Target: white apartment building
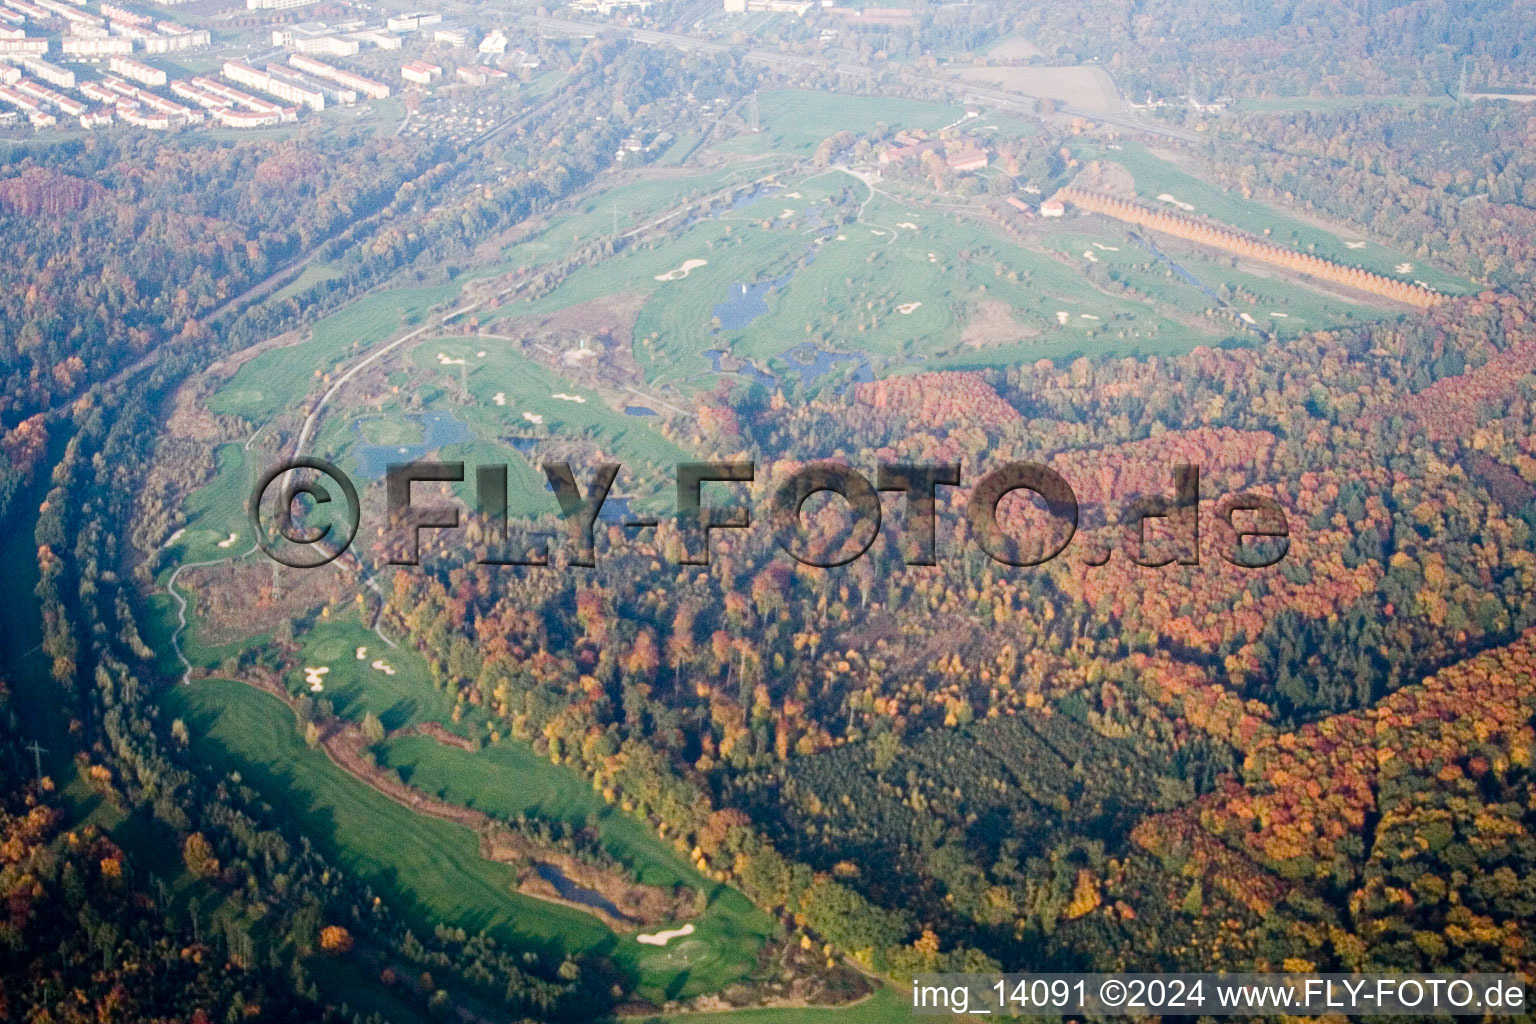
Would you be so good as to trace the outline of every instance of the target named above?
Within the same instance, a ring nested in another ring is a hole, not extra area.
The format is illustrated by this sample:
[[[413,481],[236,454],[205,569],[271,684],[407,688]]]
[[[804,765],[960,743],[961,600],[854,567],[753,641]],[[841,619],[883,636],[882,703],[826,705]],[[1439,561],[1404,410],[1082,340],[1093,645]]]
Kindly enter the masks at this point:
[[[109,59],[108,66],[109,70],[130,79],[152,87],[164,87],[167,83],[168,77],[165,71],[125,56],[115,55]]]

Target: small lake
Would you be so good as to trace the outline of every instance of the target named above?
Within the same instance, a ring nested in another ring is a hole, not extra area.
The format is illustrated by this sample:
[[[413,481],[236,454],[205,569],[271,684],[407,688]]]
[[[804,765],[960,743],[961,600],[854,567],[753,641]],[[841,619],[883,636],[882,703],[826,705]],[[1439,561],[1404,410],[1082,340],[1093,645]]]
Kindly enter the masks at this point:
[[[776,387],[778,382],[774,375],[760,370],[748,361],[742,360],[740,368],[734,372],[740,375],[761,383],[770,389]],[[702,353],[710,359],[713,371],[717,373],[731,372],[723,369],[722,361],[726,354],[724,350],[718,349],[710,349]]]
[[[840,365],[851,363],[856,364],[851,380],[853,384],[873,381],[874,377],[868,358],[862,354],[830,352],[806,344],[783,352],[782,357],[800,376],[802,385],[809,386],[820,378],[837,370]]]
[[[732,199],[726,208],[730,212],[738,211],[763,199],[778,190],[779,186],[757,186],[743,192]]]
[[[632,518],[631,498],[614,494],[610,491],[598,513],[598,521],[606,525],[622,525]],[[554,494],[554,486],[546,479],[544,489],[546,493]],[[558,503],[553,507],[558,510]]]
[[[371,480],[384,479],[389,464],[415,461],[430,453],[446,446],[474,439],[475,435],[469,426],[445,411],[434,411],[408,417],[422,427],[423,441],[418,444],[402,446],[367,443],[362,432],[363,418],[353,424],[359,442],[352,447],[358,475]]]
[[[608,913],[620,918],[625,916],[607,899],[601,894],[593,890],[582,887],[574,883],[555,867],[543,862],[535,862],[534,869],[540,878],[553,885],[561,898]]]
[[[793,275],[786,274],[778,278],[750,285],[739,282],[731,285],[727,293],[726,302],[714,305],[713,314],[720,322],[720,330],[734,331],[744,329],[757,319],[770,311],[765,297],[776,289],[786,286]]]
[[[642,406],[625,406],[624,411],[625,415],[640,417],[650,416],[654,417],[658,414],[652,409]]]

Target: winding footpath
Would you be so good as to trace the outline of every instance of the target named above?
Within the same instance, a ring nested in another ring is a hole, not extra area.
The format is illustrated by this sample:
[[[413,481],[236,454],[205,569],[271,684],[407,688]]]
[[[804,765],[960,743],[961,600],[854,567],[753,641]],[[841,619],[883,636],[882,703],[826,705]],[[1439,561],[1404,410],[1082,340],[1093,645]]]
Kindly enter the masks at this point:
[[[479,305],[475,302],[464,305],[410,332],[372,352],[344,372],[320,398],[306,417],[294,446],[292,458],[300,457],[311,438],[322,412],[332,397],[359,372],[393,350],[418,338]],[[186,570],[207,567],[245,559],[260,549],[254,542],[249,549],[239,554],[213,559],[181,564],[173,572],[166,585],[167,592],[177,604],[178,625],[171,637],[172,647],[183,668],[182,684],[189,684],[192,667],[182,648],[181,639],[187,627],[188,600],[177,589],[179,579]],[[398,644],[382,632],[380,624],[376,621],[373,627],[374,633],[391,648],[398,648]],[[363,582],[383,600],[385,595],[372,574]],[[264,423],[248,439],[244,447],[247,452],[260,431],[266,427]],[[175,542],[176,534],[162,545],[162,549]]]
[[[181,564],[172,574],[167,583],[167,592],[178,605],[178,625],[171,637],[172,648],[183,667],[182,684],[189,685],[192,666],[181,649],[180,639],[187,626],[186,616],[188,601],[177,591],[177,581],[184,570],[215,565],[247,557],[259,548],[253,544],[251,548],[239,555],[210,560]],[[167,541],[166,546],[173,542]]]

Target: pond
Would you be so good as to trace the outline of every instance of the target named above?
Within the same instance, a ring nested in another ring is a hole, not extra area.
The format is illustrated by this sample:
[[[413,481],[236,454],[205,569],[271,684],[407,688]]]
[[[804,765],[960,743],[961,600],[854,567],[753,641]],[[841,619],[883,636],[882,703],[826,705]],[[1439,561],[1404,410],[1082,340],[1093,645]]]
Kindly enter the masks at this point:
[[[769,293],[788,284],[793,275],[785,274],[778,278],[750,285],[738,282],[730,286],[725,302],[714,305],[713,314],[720,322],[720,329],[734,331],[744,329],[757,319],[770,311],[765,299]]]
[[[740,375],[758,382],[771,389],[777,387],[777,378],[772,374],[760,370],[748,361],[742,360],[739,368],[734,372]],[[711,360],[712,369],[717,373],[732,372],[724,369],[722,365],[726,352],[721,349],[710,349],[702,353]]]
[[[623,525],[630,522],[632,515],[631,498],[614,494],[610,492],[604,500],[598,514],[598,521],[606,525]],[[544,486],[544,492],[554,494],[554,486],[546,479]]]
[[[366,479],[377,480],[384,478],[389,464],[411,462],[441,448],[473,439],[475,435],[469,426],[445,411],[434,411],[408,417],[422,427],[423,441],[418,444],[401,446],[367,443],[361,430],[364,419],[355,420],[354,428],[360,442],[352,448],[358,474]]]
[[[544,862],[535,862],[534,869],[539,876],[554,887],[561,898],[586,906],[592,907],[620,918],[625,916],[607,899],[599,892],[579,886],[573,882],[555,867]]]
[[[810,345],[801,345],[782,353],[782,357],[800,376],[802,385],[809,386],[823,376],[835,371],[840,364],[852,363],[856,364],[851,380],[855,383],[870,382],[875,378],[867,356],[856,353],[844,353],[825,351]]]

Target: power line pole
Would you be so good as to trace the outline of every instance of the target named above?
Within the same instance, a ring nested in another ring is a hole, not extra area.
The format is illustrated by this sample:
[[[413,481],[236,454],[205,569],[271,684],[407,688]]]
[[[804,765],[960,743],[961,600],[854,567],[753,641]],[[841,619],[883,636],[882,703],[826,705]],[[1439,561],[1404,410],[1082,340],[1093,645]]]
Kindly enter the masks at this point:
[[[47,748],[42,748],[34,738],[30,745],[23,748],[33,753],[34,757],[36,777],[40,782],[43,777],[43,772],[41,762],[41,755],[48,752]]]

